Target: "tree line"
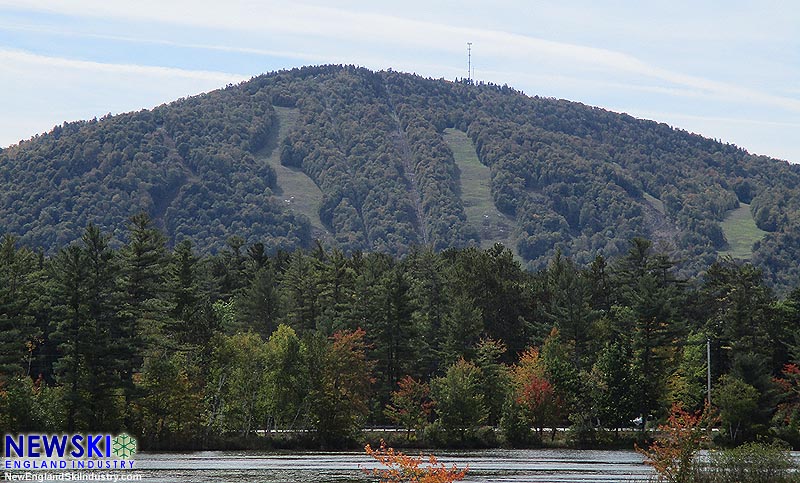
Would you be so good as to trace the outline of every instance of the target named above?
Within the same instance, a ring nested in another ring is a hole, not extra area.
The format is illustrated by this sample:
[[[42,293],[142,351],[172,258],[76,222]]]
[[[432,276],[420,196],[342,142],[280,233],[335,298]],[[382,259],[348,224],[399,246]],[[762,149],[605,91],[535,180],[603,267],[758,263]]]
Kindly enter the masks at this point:
[[[767,281],[785,295],[800,275],[797,265],[800,227],[799,166],[748,153],[742,149],[656,123],[568,101],[527,96],[506,86],[430,79],[391,71],[375,72],[353,66],[327,65],[264,74],[238,85],[137,112],[59,125],[48,133],[0,151],[0,214],[5,232],[18,235],[22,243],[52,252],[79,239],[90,221],[110,235],[112,244],[126,243],[126,219],[146,210],[173,246],[183,239],[194,240],[199,253],[217,253],[231,236],[241,236],[249,246],[260,241],[268,251],[313,248],[310,220],[283,204],[273,168],[263,159],[274,150],[283,164],[304,172],[324,193],[318,216],[341,251],[378,251],[404,257],[417,245],[429,245],[438,250],[480,244],[480,234],[466,218],[458,166],[442,135],[450,127],[467,133],[481,162],[491,169],[491,192],[498,209],[513,219],[511,238],[528,269],[542,270],[558,252],[585,266],[598,254],[611,259],[624,255],[632,238],[643,237],[672,246],[681,277],[697,276],[729,245],[721,225],[729,211],[747,203],[756,225],[768,233],[753,246],[753,264],[763,269]],[[278,139],[280,116],[273,106],[295,109],[297,121],[283,139]]]
[[[391,425],[405,428],[409,439],[436,445],[506,444],[531,445],[546,439],[549,428],[568,426],[576,444],[592,444],[641,416],[644,421],[663,418],[675,402],[690,410],[702,407],[706,397],[706,340],[711,341],[714,406],[719,407],[724,437],[732,443],[767,436],[798,444],[800,369],[800,289],[778,299],[755,266],[725,258],[712,263],[701,278],[677,278],[674,261],[645,239],[633,238],[624,254],[610,261],[600,256],[585,265],[557,252],[543,270],[525,271],[507,248],[412,249],[403,257],[317,246],[311,250],[273,251],[233,236],[217,255],[200,256],[187,239],[168,249],[165,236],[145,214],[129,219],[125,245],[110,245],[110,235],[89,224],[80,240],[47,257],[6,234],[0,245],[0,425],[7,431],[130,431],[148,448],[209,447],[252,437],[257,431],[302,430],[316,444],[334,448],[357,441],[362,427]]]

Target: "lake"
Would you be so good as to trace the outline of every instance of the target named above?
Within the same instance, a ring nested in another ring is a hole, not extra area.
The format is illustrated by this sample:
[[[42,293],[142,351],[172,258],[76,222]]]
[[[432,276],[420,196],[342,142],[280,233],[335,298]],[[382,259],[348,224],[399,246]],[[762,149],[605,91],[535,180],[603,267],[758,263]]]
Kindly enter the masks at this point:
[[[283,453],[246,451],[238,452],[214,452],[184,453],[140,453],[136,455],[136,464],[145,481],[170,483],[187,482],[237,482],[294,483],[298,482],[345,483],[376,481],[363,475],[360,468],[374,468],[374,462],[362,453],[346,452]],[[461,467],[469,465],[470,471],[465,482],[585,482],[589,483],[639,481],[646,481],[653,471],[643,463],[642,457],[633,451],[604,451],[549,449],[534,450],[494,450],[472,451],[439,451],[436,456],[447,465],[455,464]]]

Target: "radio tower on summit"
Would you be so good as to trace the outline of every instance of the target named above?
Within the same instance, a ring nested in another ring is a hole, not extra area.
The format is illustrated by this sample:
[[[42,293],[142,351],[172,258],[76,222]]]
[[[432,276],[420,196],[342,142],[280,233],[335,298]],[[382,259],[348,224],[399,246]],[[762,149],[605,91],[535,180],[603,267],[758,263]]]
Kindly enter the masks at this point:
[[[468,83],[472,84],[472,78],[471,59],[471,48],[472,42],[467,42],[468,48]]]

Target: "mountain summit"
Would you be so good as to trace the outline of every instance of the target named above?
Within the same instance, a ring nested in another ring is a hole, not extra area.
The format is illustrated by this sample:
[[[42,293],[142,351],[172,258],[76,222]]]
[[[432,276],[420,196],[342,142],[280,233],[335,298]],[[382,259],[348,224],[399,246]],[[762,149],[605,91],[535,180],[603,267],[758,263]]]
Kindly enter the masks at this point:
[[[244,83],[138,112],[66,124],[0,152],[0,231],[20,236],[21,242],[51,251],[79,238],[90,221],[121,239],[129,216],[145,210],[173,243],[189,237],[204,251],[217,250],[233,235],[249,243],[260,242],[270,249],[308,247],[317,239],[345,250],[376,250],[402,255],[420,244],[439,249],[502,242],[532,268],[545,264],[558,250],[584,263],[597,255],[612,256],[626,251],[631,237],[649,237],[670,253],[687,273],[698,271],[721,253],[753,260],[778,287],[796,283],[800,245],[800,167],[663,125],[569,101],[527,96],[506,86],[428,79],[392,71],[376,72],[350,66],[317,66],[265,74]]]

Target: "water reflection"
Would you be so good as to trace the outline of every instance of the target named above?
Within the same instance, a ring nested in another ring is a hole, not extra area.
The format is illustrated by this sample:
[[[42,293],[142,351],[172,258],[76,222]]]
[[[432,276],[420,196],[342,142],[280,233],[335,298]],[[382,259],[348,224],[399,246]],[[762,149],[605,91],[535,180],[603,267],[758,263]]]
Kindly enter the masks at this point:
[[[373,462],[361,453],[264,453],[247,451],[243,452],[208,452],[157,454],[137,454],[137,465],[148,481],[168,483],[187,482],[205,483],[225,481],[230,482],[294,483],[298,482],[349,483],[372,481],[361,473],[361,468],[373,468]],[[651,469],[643,464],[641,456],[632,451],[542,450],[487,450],[462,452],[436,452],[443,463],[470,467],[470,473],[465,481],[473,483],[484,482],[581,482],[590,483],[636,481],[646,481],[651,474]]]

